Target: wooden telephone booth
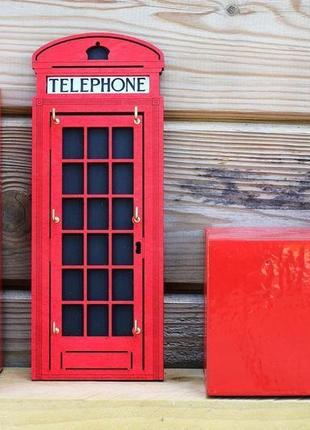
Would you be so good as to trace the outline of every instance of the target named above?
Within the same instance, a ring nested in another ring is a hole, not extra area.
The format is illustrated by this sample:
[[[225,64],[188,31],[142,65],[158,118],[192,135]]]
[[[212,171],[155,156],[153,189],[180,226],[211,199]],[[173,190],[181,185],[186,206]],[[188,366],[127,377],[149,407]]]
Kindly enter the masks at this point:
[[[162,157],[163,104],[159,89],[159,76],[163,69],[163,56],[160,50],[144,41],[117,34],[91,33],[58,39],[38,49],[33,56],[33,65],[37,78],[37,94],[33,102],[33,214],[32,261],[32,379],[163,380],[163,218]]]

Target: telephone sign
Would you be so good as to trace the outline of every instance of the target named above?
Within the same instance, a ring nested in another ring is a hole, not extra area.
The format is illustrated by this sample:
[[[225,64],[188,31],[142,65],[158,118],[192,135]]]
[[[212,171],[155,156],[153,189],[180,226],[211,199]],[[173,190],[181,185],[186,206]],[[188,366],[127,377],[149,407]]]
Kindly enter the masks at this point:
[[[47,77],[47,94],[71,94],[78,93],[101,94],[114,94],[123,93],[127,94],[140,93],[149,93],[149,77],[145,76],[116,76],[96,77],[90,76],[92,77]]]
[[[159,76],[163,69],[163,56],[160,50],[147,42],[122,35],[105,33],[90,33],[56,40],[38,49],[33,56],[33,65],[37,78],[37,93],[33,103],[33,181],[32,292],[32,379],[96,379],[127,380],[161,380],[163,376],[163,219],[162,157],[163,103],[159,89]]]

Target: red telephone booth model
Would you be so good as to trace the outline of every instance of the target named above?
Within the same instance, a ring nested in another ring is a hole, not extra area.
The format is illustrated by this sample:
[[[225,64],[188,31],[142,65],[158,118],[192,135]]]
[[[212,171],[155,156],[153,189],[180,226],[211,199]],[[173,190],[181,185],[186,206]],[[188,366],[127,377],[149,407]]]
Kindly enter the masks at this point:
[[[215,396],[297,396],[310,395],[310,229],[264,229],[216,228],[207,230],[206,275],[207,298],[206,303],[206,382],[207,394]]]
[[[33,209],[32,264],[32,379],[163,380],[163,218],[162,155],[163,104],[159,88],[159,76],[163,69],[163,56],[160,50],[147,42],[118,34],[92,33],[58,39],[40,48],[33,54],[33,65],[37,78],[37,94],[33,102]]]

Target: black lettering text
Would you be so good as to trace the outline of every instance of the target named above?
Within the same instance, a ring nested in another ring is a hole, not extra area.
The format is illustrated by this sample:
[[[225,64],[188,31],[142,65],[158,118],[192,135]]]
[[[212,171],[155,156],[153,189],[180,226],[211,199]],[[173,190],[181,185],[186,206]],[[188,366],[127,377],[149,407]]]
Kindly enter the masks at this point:
[[[70,78],[70,92],[72,93],[76,93],[79,91],[76,87],[75,89],[74,83],[74,79],[76,78]]]
[[[145,77],[139,77],[137,78],[138,82],[138,86],[137,91],[140,92],[144,92],[146,91],[145,86]]]
[[[66,88],[68,84],[68,78],[61,78],[60,81],[60,91],[61,93],[65,93],[68,92],[68,89]]]
[[[89,82],[89,78],[82,78],[80,79],[81,85],[81,92],[84,93],[88,92],[88,91],[87,87]]]
[[[51,81],[52,85],[52,90],[48,92],[50,92],[55,93],[56,91],[56,82],[59,81],[59,78],[49,78],[48,82],[50,83]]]
[[[124,80],[120,78],[114,78],[112,82],[112,88],[115,92],[119,92],[124,90],[125,84]],[[119,83],[119,84],[116,83],[120,82]]]
[[[94,88],[100,85],[100,79],[96,78],[91,78],[90,81],[90,92],[92,93],[94,92]]]
[[[111,79],[109,78],[102,78],[101,81],[101,92],[104,93],[109,93],[110,91]]]
[[[136,79],[135,77],[129,78],[131,77],[127,77],[126,80],[126,92],[130,92],[129,90],[129,86],[132,90],[132,92],[135,92],[136,84]]]

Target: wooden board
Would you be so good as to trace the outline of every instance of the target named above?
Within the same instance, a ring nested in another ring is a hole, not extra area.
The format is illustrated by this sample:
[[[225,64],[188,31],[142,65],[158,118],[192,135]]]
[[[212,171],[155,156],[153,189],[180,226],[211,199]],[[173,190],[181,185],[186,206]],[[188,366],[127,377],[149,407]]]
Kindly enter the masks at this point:
[[[205,398],[202,371],[197,369],[181,369],[167,370],[165,382],[79,382],[78,384],[70,382],[33,382],[29,380],[29,369],[5,369],[0,378],[0,427],[6,430],[21,429],[25,430],[34,428],[63,430],[106,429],[133,429],[137,430],[152,429],[206,430],[262,430],[262,424],[265,430],[287,429],[294,430],[308,430],[310,425],[309,399],[283,399],[279,402],[274,399],[227,399]]]
[[[13,0],[2,0],[0,23],[3,37],[0,52],[0,84],[5,108],[29,107],[35,86],[35,81],[31,66],[31,53],[41,45],[53,39],[67,35],[101,30],[128,34],[151,41],[164,51],[166,58],[166,68],[163,75],[162,86],[170,118],[207,117],[216,113],[218,117],[236,117],[253,113],[267,118],[276,116],[286,118],[309,118],[310,108],[310,59],[309,55],[310,27],[310,3],[306,0],[258,0],[254,2],[235,2],[238,7],[231,7],[235,3],[227,0],[194,1],[142,2],[135,0],[124,2],[99,2],[94,0],[74,1],[39,0],[33,1]]]
[[[310,226],[310,125],[244,123],[246,124],[209,122],[204,123],[166,122],[165,127],[165,281],[169,283],[203,283],[203,255],[204,251],[203,230],[206,226]],[[29,118],[4,118],[3,139],[4,211],[4,278],[8,281],[30,279],[30,260],[31,134]]]
[[[202,367],[203,355],[203,299],[201,295],[182,294],[180,295],[165,295],[165,367]],[[30,322],[31,318],[30,311],[30,291],[20,290],[7,290],[4,295],[4,354],[5,366],[30,366]]]

